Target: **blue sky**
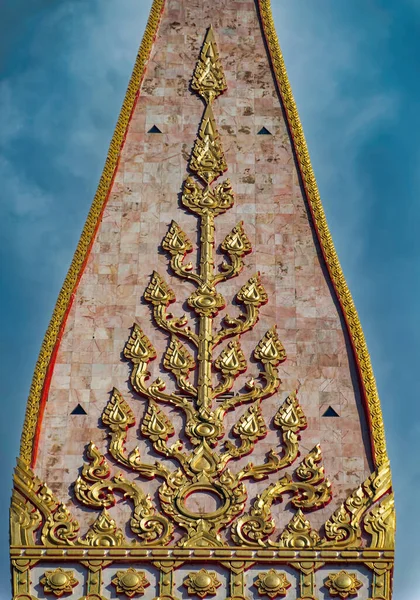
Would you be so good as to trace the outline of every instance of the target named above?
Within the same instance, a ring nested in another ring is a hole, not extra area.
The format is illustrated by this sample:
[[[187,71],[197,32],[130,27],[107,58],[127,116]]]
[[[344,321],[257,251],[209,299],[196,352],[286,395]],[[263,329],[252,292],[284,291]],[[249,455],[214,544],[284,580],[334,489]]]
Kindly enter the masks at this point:
[[[396,494],[398,516],[397,563],[395,585],[395,599],[420,600],[418,586],[420,522],[416,514],[420,484],[419,440],[420,436],[420,316],[420,244],[418,230],[420,219],[420,182],[419,105],[420,0],[272,0],[277,28],[333,238],[364,327],[381,396]],[[11,480],[31,377],[41,342],[96,188],[150,6],[150,0],[64,0],[4,0],[0,28],[0,145],[1,325],[2,415],[0,421],[0,460],[4,471],[0,496],[0,599],[10,599],[8,563],[7,517]]]

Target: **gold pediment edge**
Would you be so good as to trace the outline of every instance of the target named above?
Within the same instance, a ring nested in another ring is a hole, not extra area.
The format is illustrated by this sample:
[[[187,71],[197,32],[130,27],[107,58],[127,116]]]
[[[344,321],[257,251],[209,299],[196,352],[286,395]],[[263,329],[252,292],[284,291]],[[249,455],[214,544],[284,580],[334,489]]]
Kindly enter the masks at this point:
[[[258,0],[257,4],[263,33],[289,128],[292,146],[294,150],[314,226],[324,259],[346,323],[359,374],[370,432],[373,457],[375,468],[388,463],[384,426],[379,396],[366,341],[354,302],[343,273],[327,222],[311,162],[302,126],[288,76],[283,55],[279,43],[272,13],[271,0]]]
[[[35,466],[37,446],[37,432],[42,414],[42,398],[52,359],[60,338],[60,334],[72,302],[73,294],[80,278],[96,233],[112,184],[114,175],[118,164],[121,150],[151,52],[157,33],[166,0],[153,0],[145,30],[115,129],[111,141],[102,174],[73,258],[57,300],[53,313],[43,340],[30,387],[20,445],[20,458],[25,464]]]

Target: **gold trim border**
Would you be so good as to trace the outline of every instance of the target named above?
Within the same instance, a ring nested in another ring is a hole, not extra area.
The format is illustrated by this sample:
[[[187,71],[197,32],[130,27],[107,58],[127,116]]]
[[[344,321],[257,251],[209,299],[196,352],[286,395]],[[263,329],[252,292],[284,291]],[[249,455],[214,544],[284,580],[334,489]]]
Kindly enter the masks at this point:
[[[279,43],[272,14],[271,0],[258,0],[259,11],[264,33],[271,58],[273,69],[292,136],[294,148],[307,198],[326,264],[345,317],[359,370],[363,389],[365,395],[368,418],[370,422],[373,456],[376,468],[388,461],[382,412],[375,379],[367,346],[359,318],[349,289],[346,282],[331,236],[322,204],[297,108],[293,95],[288,77],[284,60]]]
[[[27,404],[20,446],[20,458],[29,465],[32,459],[37,426],[41,405],[41,400],[49,366],[59,337],[62,324],[70,304],[90,248],[96,233],[98,223],[106,201],[118,163],[121,149],[130,119],[137,97],[141,83],[157,32],[162,12],[165,4],[165,0],[153,0],[145,31],[111,142],[104,167],[95,196],[88,215],[71,264],[60,292],[51,319],[44,337],[34,372]]]

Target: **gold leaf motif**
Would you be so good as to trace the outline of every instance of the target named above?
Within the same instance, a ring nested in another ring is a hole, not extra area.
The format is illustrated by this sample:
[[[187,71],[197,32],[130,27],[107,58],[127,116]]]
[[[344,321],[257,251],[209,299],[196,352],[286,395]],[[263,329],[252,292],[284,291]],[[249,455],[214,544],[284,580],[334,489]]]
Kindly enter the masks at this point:
[[[156,357],[156,352],[148,338],[137,324],[133,324],[132,332],[124,348],[124,356],[135,364],[144,362],[148,362]]]
[[[253,277],[248,280],[247,283],[243,285],[237,295],[237,300],[242,303],[247,304],[253,305],[259,307],[268,302],[268,297],[266,292],[261,282],[259,273]],[[265,334],[269,336],[269,333]]]
[[[240,221],[225,238],[221,246],[222,249],[229,254],[234,254],[240,256],[244,256],[252,251],[252,247],[250,242],[244,230],[244,225],[243,221]]]
[[[263,363],[269,363],[276,365],[286,360],[286,352],[277,334],[276,327],[274,326],[266,333],[257,346],[254,352],[254,357]]]
[[[166,283],[160,275],[155,271],[154,271],[150,282],[145,291],[144,295],[144,299],[149,302],[156,306],[160,305],[167,306],[176,299],[173,291]]]
[[[165,368],[173,373],[180,373],[187,375],[189,371],[195,368],[195,361],[184,345],[174,336],[172,336],[169,346],[164,356],[163,363]]]
[[[246,359],[242,351],[238,340],[234,340],[227,345],[227,346],[221,353],[214,363],[215,368],[226,374],[237,375],[241,372],[245,371],[247,367]]]
[[[198,135],[194,145],[189,165],[190,169],[194,172],[208,185],[227,170],[227,166],[224,155],[222,146],[211,106],[209,104],[204,113]]]
[[[120,431],[125,431],[131,426],[135,425],[135,419],[131,409],[118,390],[114,387],[110,400],[105,408],[101,418],[104,425],[109,427],[111,431],[122,430]]]
[[[212,27],[210,26],[206,35],[200,57],[195,69],[191,85],[191,88],[204,98],[207,104],[209,104],[222,93],[227,89],[226,80],[220,60],[218,51]]]
[[[179,254],[184,255],[192,251],[192,244],[186,235],[180,227],[175,221],[172,221],[168,232],[162,242],[162,248],[174,256]]]
[[[113,547],[125,545],[125,538],[122,530],[118,528],[114,519],[113,520],[108,512],[104,507],[104,509],[91,526],[84,539],[79,539],[79,543],[83,545],[97,547]]]
[[[142,434],[153,441],[162,440],[166,440],[174,434],[174,429],[172,424],[167,417],[154,402],[149,402],[148,408],[143,420],[141,428]]]
[[[306,428],[307,426],[307,420],[299,404],[297,397],[297,393],[294,392],[288,396],[277,412],[274,418],[274,425],[280,428],[297,432]]]
[[[56,597],[60,597],[65,594],[71,594],[74,587],[78,585],[79,582],[74,578],[74,571],[68,570],[63,570],[62,568],[58,568],[52,571],[46,571],[44,575],[40,580],[40,582],[44,589],[44,593],[56,595]]]
[[[267,572],[259,573],[253,585],[257,588],[259,595],[268,595],[271,599],[280,596],[284,596],[287,594],[287,590],[291,587],[291,583],[288,580],[285,574],[272,569]]]
[[[130,598],[134,596],[139,596],[144,594],[144,591],[150,584],[146,577],[145,572],[136,570],[132,568],[129,568],[123,571],[117,571],[116,576],[110,582],[115,586],[117,594],[123,594]]]
[[[301,481],[305,481],[311,483],[317,483],[325,479],[325,472],[324,467],[320,464],[322,460],[322,454],[320,445],[318,443],[304,458],[296,470],[295,474]]]
[[[318,533],[312,529],[309,520],[307,520],[301,510],[299,508],[281,535],[277,545],[280,547],[295,548],[308,548],[317,546],[320,540]]]
[[[356,596],[359,589],[363,586],[362,582],[358,580],[356,574],[342,570],[336,573],[330,573],[327,580],[325,582],[325,587],[329,588],[330,597],[338,596],[344,600],[350,596]]]
[[[254,442],[265,437],[267,433],[267,428],[263,418],[260,402],[258,400],[245,412],[234,427],[233,432],[235,435],[241,438],[246,438]]]
[[[221,586],[221,582],[219,581],[215,572],[210,572],[205,569],[202,569],[197,572],[190,572],[184,581],[184,585],[187,589],[189,595],[196,595],[203,599],[208,595],[215,595],[217,592],[217,588]]]
[[[187,177],[183,186],[182,201],[183,205],[193,212],[201,215],[212,214],[216,216],[223,213],[232,207],[234,203],[234,199],[232,187],[229,179],[222,182],[213,190],[209,187],[203,188],[191,177]]]
[[[325,477],[323,468],[320,464],[322,456],[317,446],[302,462],[295,473],[296,478],[302,481],[296,482],[288,472],[276,482],[269,485],[262,493],[258,494],[248,514],[241,516],[234,525],[232,533],[234,540],[250,546],[257,545],[265,546],[268,537],[274,530],[275,524],[271,514],[271,507],[274,501],[280,500],[285,493],[292,493],[291,502],[293,506],[300,509],[315,510],[324,507],[331,499],[332,495],[330,482]],[[277,546],[275,542],[269,541],[269,546]]]

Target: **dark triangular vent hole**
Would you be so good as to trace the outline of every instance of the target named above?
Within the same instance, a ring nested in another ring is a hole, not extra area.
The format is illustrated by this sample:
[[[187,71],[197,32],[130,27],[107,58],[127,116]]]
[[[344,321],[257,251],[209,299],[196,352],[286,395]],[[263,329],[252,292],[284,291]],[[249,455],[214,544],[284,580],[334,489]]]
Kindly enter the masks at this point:
[[[72,410],[71,415],[87,415],[87,413],[83,407],[79,404]]]
[[[330,405],[328,408],[322,416],[325,417],[339,417],[339,415]]]
[[[155,125],[146,133],[156,134],[160,134],[162,133],[160,129]]]
[[[258,135],[272,135],[270,131],[265,127],[262,127],[258,133]]]

